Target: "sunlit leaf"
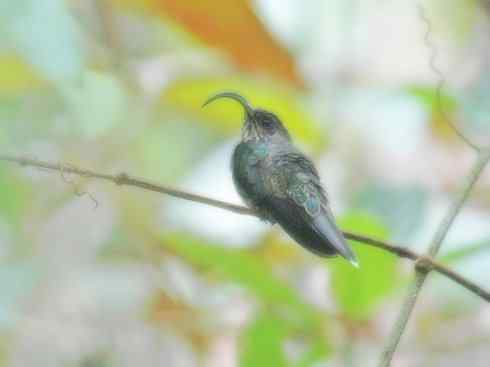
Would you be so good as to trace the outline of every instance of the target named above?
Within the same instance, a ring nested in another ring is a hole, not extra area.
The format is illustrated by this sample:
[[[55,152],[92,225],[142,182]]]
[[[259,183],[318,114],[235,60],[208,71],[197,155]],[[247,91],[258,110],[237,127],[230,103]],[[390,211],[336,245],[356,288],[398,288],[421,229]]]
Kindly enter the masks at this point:
[[[13,95],[19,94],[30,88],[40,85],[42,82],[29,66],[18,57],[10,55],[0,56],[0,94]]]
[[[204,43],[224,53],[234,65],[243,70],[254,73],[268,75],[280,80],[286,81],[301,87],[305,84],[296,69],[291,55],[275,40],[256,16],[249,0],[204,0],[200,1],[186,0],[146,0],[142,2],[138,0],[112,0],[116,4],[141,8],[143,3],[150,13],[161,17],[165,20],[169,18],[178,23]]]
[[[284,367],[288,366],[283,345],[284,341],[287,336],[287,329],[280,319],[269,313],[261,315],[246,329],[241,341],[240,367],[267,367],[271,366]]]
[[[365,246],[359,246],[353,245],[360,263],[360,268],[356,269],[346,261],[340,258],[334,259],[328,262],[332,277],[331,281],[334,294],[341,311],[348,317],[354,320],[364,320],[369,319],[380,301],[390,293],[397,283],[397,273],[396,268],[397,258],[390,254]],[[387,230],[381,223],[372,217],[364,214],[353,214],[343,217],[339,224],[345,229],[382,239],[387,238]]]
[[[212,273],[219,278],[236,282],[247,289],[260,299],[281,309],[290,311],[291,321],[302,323],[305,327],[313,325],[318,326],[318,315],[314,308],[304,303],[297,292],[286,283],[273,274],[272,270],[268,267],[258,258],[251,255],[244,250],[233,249],[209,244],[186,235],[174,235],[166,237],[163,241],[164,246],[189,262]]]
[[[33,66],[45,79],[57,82],[76,81],[81,75],[84,65],[84,58],[80,31],[77,24],[67,8],[64,0],[20,0],[18,1],[8,1],[0,3],[0,36],[2,40],[12,46],[17,53],[27,62]]]
[[[178,108],[186,110],[196,116],[204,118],[212,127],[229,134],[235,134],[241,129],[243,122],[243,109],[236,103],[224,100],[216,102],[204,108],[200,106],[212,95],[227,90],[236,91],[246,97],[253,106],[265,108],[277,114],[282,120],[294,138],[300,139],[304,143],[317,150],[325,144],[325,136],[314,119],[298,101],[298,96],[290,90],[269,84],[242,78],[243,79],[213,78],[204,78],[179,80],[170,85],[163,93],[162,100]]]

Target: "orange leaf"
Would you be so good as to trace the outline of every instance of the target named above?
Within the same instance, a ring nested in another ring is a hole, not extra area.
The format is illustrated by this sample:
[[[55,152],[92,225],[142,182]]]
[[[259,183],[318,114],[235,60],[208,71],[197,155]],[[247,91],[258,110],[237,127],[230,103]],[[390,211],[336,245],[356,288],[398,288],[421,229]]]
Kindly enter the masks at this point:
[[[248,0],[145,0],[144,2],[152,12],[164,17],[170,17],[208,46],[218,49],[227,54],[232,62],[240,69],[254,73],[265,74],[277,79],[291,83],[298,87],[304,87],[304,82],[297,72],[291,55],[280,45],[275,40],[256,16]]]

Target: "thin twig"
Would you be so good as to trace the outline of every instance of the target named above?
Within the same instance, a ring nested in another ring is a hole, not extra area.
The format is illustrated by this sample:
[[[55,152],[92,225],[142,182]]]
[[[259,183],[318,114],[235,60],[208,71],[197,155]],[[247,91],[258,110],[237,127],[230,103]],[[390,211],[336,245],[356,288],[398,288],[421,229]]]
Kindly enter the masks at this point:
[[[430,38],[431,30],[431,24],[429,20],[426,16],[422,5],[418,4],[419,15],[422,21],[426,24],[427,30],[424,38],[426,45],[431,51],[430,66],[434,73],[438,75],[439,80],[436,92],[437,106],[439,113],[455,132],[467,145],[478,153],[478,158],[453,204],[450,208],[447,214],[441,223],[429,246],[426,259],[432,259],[437,255],[445,238],[453,223],[472,191],[477,181],[490,159],[490,150],[486,149],[482,149],[465,136],[452,122],[445,114],[441,101],[441,94],[444,83],[444,75],[437,67],[436,63],[437,51]],[[410,288],[394,326],[387,340],[381,356],[379,366],[382,367],[389,367],[411,315],[428,274],[431,269],[422,262],[417,261],[415,268],[415,279]]]
[[[420,18],[426,26],[426,32],[424,36],[424,41],[427,47],[430,51],[430,58],[429,65],[431,69],[438,78],[436,89],[436,109],[442,118],[450,127],[456,135],[472,149],[478,152],[480,147],[469,139],[453,122],[451,118],[446,113],[443,107],[442,100],[442,93],[445,83],[445,79],[444,75],[437,65],[436,61],[437,59],[437,50],[431,38],[432,28],[430,21],[426,15],[422,5],[418,4],[417,6]]]
[[[384,367],[390,366],[391,362],[415,305],[430,269],[420,262],[416,262],[416,270],[415,279],[410,288],[391,333],[383,350],[379,366]],[[467,200],[477,181],[490,159],[490,152],[482,151],[479,155],[477,160],[454,202],[436,232],[427,252],[427,259],[435,258],[451,226]]]
[[[121,185],[136,187],[146,190],[165,194],[182,199],[200,203],[230,211],[237,214],[259,217],[258,213],[247,207],[229,203],[176,189],[170,187],[152,183],[146,180],[136,178],[123,173],[116,175],[105,174],[78,168],[72,165],[65,165],[46,162],[35,159],[0,155],[0,160],[18,164],[23,166],[27,166],[67,173],[108,181]],[[391,253],[401,258],[409,259],[415,262],[420,266],[430,270],[434,270],[459,284],[490,303],[490,293],[454,271],[426,256],[419,255],[405,247],[393,244],[374,238],[351,232],[343,231],[344,234],[347,239],[374,247]]]
[[[78,183],[77,183],[70,178],[66,176],[65,172],[66,170],[66,166],[61,166],[60,173],[60,175],[63,181],[67,184],[72,185],[73,189],[75,195],[80,197],[87,196],[91,199],[94,204],[94,210],[98,209],[99,203],[95,197],[90,192],[86,191],[80,190]]]

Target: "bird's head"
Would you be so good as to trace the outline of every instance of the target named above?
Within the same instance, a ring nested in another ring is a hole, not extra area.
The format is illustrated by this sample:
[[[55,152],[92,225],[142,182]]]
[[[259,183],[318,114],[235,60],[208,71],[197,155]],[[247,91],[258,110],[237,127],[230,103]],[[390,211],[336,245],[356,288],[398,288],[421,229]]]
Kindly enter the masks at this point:
[[[268,111],[261,109],[256,109],[252,108],[246,99],[242,96],[233,92],[222,92],[211,97],[202,105],[205,106],[214,101],[220,98],[227,98],[235,100],[244,108],[245,114],[245,119],[242,131],[242,138],[244,141],[255,140],[263,140],[276,141],[285,140],[290,141],[290,136],[287,130],[283,125],[279,118],[274,114]]]

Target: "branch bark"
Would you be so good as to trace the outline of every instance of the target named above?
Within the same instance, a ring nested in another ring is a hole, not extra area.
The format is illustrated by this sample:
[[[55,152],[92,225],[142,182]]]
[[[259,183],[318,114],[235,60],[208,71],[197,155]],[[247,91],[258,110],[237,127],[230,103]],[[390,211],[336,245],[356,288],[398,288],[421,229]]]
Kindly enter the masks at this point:
[[[56,163],[52,163],[34,159],[10,156],[6,155],[0,155],[0,161],[4,161],[25,166],[50,170],[58,172],[62,175],[67,174],[72,174],[84,177],[108,181],[120,185],[135,187],[149,191],[157,192],[185,200],[191,201],[223,209],[238,214],[259,217],[257,213],[250,208],[206,197],[192,193],[153,183],[149,181],[133,177],[125,173],[115,175],[100,173],[90,170],[78,168],[72,165],[65,165]],[[405,247],[360,234],[344,231],[344,235],[347,239],[374,247],[391,253],[401,258],[405,258],[414,261],[417,266],[424,269],[426,272],[433,270],[452,280],[483,299],[490,303],[490,293],[473,282],[442,264],[435,261],[429,256],[420,255],[412,251]]]

